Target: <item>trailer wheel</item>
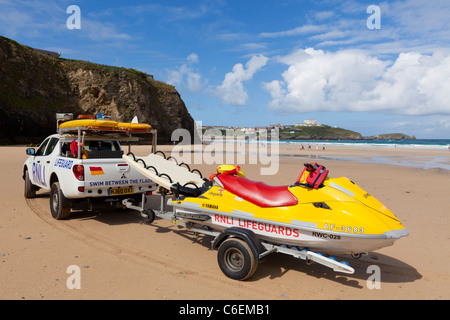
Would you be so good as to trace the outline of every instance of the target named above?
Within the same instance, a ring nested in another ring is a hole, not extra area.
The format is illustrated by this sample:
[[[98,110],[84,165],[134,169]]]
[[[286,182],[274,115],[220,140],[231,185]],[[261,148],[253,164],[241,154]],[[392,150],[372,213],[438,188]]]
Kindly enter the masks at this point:
[[[59,182],[54,182],[51,187],[50,194],[50,208],[53,218],[60,220],[68,218],[70,211],[71,208],[65,203],[67,202],[65,197],[62,192],[60,187]]]
[[[143,214],[147,217],[146,219],[146,223],[150,224],[154,221],[156,216],[154,211],[150,209],[146,209]]]
[[[252,251],[246,242],[238,238],[229,238],[220,245],[218,252],[218,263],[221,270],[226,276],[235,280],[245,280],[251,277],[257,269],[257,261]]]

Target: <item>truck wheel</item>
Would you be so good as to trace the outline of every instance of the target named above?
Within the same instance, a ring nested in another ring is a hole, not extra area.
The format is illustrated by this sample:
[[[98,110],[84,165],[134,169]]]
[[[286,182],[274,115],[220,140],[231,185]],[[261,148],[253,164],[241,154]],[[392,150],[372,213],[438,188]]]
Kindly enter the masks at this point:
[[[25,198],[33,198],[36,196],[36,192],[39,188],[31,183],[31,182],[28,171],[29,170],[25,171],[25,179],[24,190],[24,194]]]
[[[218,263],[221,270],[226,276],[235,280],[245,280],[251,277],[257,269],[257,262],[250,248],[246,242],[238,238],[229,238],[220,245],[218,252]]]
[[[50,194],[50,208],[52,216],[56,219],[59,220],[68,218],[68,217],[70,213],[70,208],[71,207],[66,204],[67,201],[61,190],[59,183],[60,182],[54,182],[51,187]]]

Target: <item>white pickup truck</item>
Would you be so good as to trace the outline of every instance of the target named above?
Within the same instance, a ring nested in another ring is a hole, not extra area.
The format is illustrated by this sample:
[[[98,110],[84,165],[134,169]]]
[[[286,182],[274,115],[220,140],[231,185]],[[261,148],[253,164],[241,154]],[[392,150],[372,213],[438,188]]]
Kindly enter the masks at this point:
[[[50,192],[50,209],[52,216],[56,219],[64,219],[68,217],[72,209],[88,209],[99,203],[116,203],[120,205],[123,200],[127,199],[133,203],[145,203],[145,195],[155,190],[157,186],[153,181],[145,177],[127,164],[122,158],[123,152],[120,142],[128,141],[132,138],[101,135],[83,136],[84,147],[87,157],[74,157],[70,149],[70,144],[74,141],[81,141],[79,136],[58,133],[50,136],[43,141],[36,151],[34,148],[29,148],[25,151],[29,156],[23,167],[23,178],[25,182],[24,195],[27,199],[35,197],[37,190],[42,189]]]

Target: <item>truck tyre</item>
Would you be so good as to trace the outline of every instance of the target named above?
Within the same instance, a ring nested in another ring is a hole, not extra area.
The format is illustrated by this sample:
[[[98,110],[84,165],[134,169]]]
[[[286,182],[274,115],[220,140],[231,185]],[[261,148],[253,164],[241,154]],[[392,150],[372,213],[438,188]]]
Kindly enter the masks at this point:
[[[50,194],[50,208],[53,218],[60,220],[68,218],[71,209],[69,205],[67,204],[67,200],[63,194],[60,187],[59,182],[54,182],[51,187]]]
[[[218,252],[218,264],[223,273],[228,277],[235,280],[245,280],[251,277],[257,269],[258,263],[252,251],[246,242],[238,238],[231,237],[225,240],[220,246]]]
[[[36,192],[39,188],[31,183],[31,181],[29,175],[28,170],[26,170],[24,175],[25,177],[24,190],[24,194],[25,198],[33,198],[36,196]]]

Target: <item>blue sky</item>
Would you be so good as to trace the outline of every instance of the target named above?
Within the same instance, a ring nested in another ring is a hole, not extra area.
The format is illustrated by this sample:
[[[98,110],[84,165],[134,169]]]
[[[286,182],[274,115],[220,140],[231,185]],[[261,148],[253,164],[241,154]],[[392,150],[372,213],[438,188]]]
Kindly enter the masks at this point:
[[[30,46],[61,52],[63,58],[82,59],[98,63],[137,69],[154,75],[155,79],[174,84],[194,119],[208,125],[263,126],[276,123],[293,124],[312,118],[322,123],[354,130],[366,135],[395,132],[413,134],[420,138],[450,138],[450,2],[446,0],[372,1],[245,0],[237,1],[215,0],[116,1],[74,1],[0,0],[0,34]],[[67,21],[71,14],[66,12],[69,5],[77,5],[81,12],[80,29],[68,29]],[[379,16],[373,11],[368,9],[371,4],[379,7]],[[367,28],[378,21],[379,29]]]

